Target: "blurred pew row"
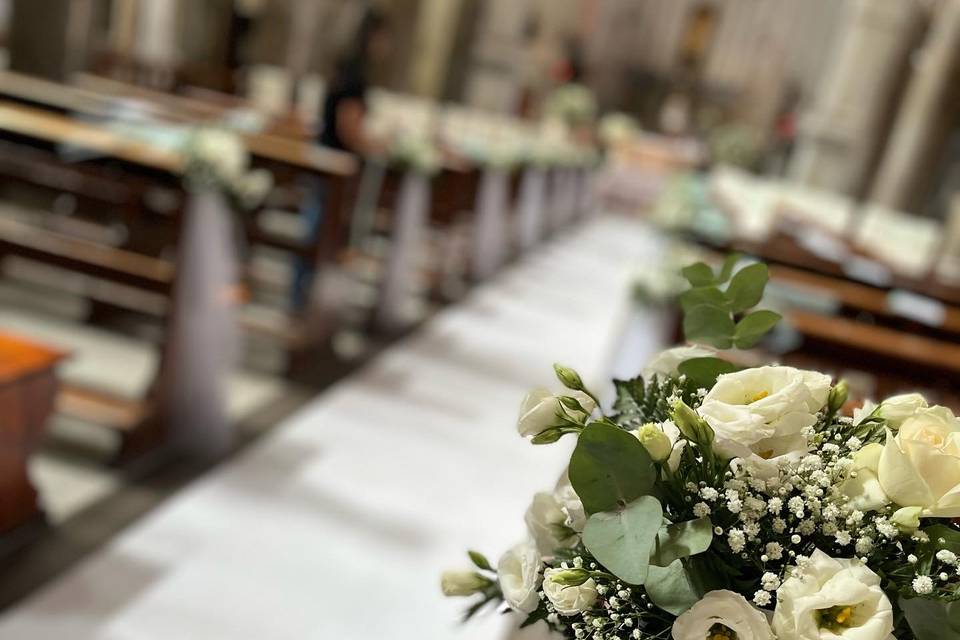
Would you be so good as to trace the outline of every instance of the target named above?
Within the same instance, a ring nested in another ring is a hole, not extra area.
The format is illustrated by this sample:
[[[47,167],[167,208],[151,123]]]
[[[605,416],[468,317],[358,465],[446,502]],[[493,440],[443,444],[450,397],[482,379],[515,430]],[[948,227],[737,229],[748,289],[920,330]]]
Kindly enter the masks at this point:
[[[173,351],[165,347],[184,274],[178,269],[177,248],[182,242],[191,197],[183,182],[187,159],[176,143],[193,128],[213,124],[237,131],[255,166],[271,171],[275,184],[264,205],[239,219],[239,279],[225,291],[250,342],[268,343],[280,356],[280,368],[289,378],[310,384],[345,356],[336,349],[335,339],[345,328],[361,334],[376,346],[409,331],[428,314],[407,312],[450,302],[549,235],[588,213],[590,164],[565,158],[554,166],[546,159],[482,162],[463,153],[442,153],[437,168],[425,173],[385,159],[362,159],[316,145],[309,136],[281,118],[255,124],[237,115],[238,108],[188,96],[165,94],[87,75],[63,85],[3,72],[0,76],[0,195],[4,201],[0,222],[0,273],[44,290],[65,290],[88,301],[86,322],[111,331],[128,332],[130,317],[154,326],[159,360],[154,379],[141,397],[121,397],[88,381],[50,382],[50,409],[110,431],[121,438],[116,463],[126,463],[163,448],[169,433],[163,393]],[[32,416],[30,430],[12,422],[0,426],[7,456],[0,503],[21,505],[14,509],[0,509],[0,535],[38,516],[36,497],[26,478],[26,461],[38,444],[41,415]],[[289,305],[290,272],[263,267],[267,264],[288,266],[297,259],[318,276],[303,309]],[[321,228],[313,239],[303,235],[298,210],[318,180],[323,182],[324,206]],[[4,402],[23,404],[36,368],[29,365],[0,383],[11,394]],[[29,336],[2,335],[13,352],[45,352],[46,347]],[[372,292],[369,301],[330,293],[330,280]],[[51,349],[45,376],[71,354]]]
[[[649,216],[709,257],[736,251],[748,258],[762,260],[770,266],[769,304],[775,305],[786,318],[785,327],[765,346],[784,362],[826,370],[848,378],[858,397],[875,399],[910,390],[923,390],[938,402],[960,409],[960,280],[957,276],[959,206],[946,222],[860,203],[850,198],[777,179],[761,177],[721,166],[703,174],[688,173],[672,177]]]

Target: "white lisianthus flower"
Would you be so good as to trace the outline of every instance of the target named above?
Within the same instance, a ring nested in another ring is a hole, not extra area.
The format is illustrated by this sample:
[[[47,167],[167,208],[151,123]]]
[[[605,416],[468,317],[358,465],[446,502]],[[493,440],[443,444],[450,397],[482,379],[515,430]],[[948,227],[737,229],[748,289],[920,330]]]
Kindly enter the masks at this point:
[[[673,442],[659,425],[652,423],[648,423],[643,425],[638,429],[632,432],[638,439],[644,447],[652,460],[656,462],[662,462],[667,460],[672,452]]]
[[[577,586],[567,586],[558,581],[552,580],[553,576],[564,572],[564,569],[548,569],[544,572],[543,589],[546,596],[555,607],[558,614],[565,616],[573,616],[590,609],[596,601],[598,595],[596,583],[592,578]]]
[[[248,173],[240,178],[236,189],[245,207],[253,208],[262,203],[272,188],[274,183],[272,174],[268,171],[263,169],[258,169]]]
[[[490,580],[472,570],[448,570],[443,573],[441,577],[441,588],[444,595],[450,597],[463,597],[472,595],[480,591],[492,583]]]
[[[682,439],[680,430],[670,419],[661,423],[648,423],[631,432],[639,439],[653,460],[660,462],[666,461],[669,469],[675,472],[678,468],[686,441]]]
[[[856,426],[861,424],[866,419],[870,416],[877,407],[877,404],[871,400],[866,400],[861,407],[853,409],[853,420],[852,424]]]
[[[578,538],[566,524],[567,518],[558,499],[551,493],[540,492],[535,494],[534,498],[525,515],[525,523],[541,554],[545,556],[553,554],[557,549],[570,547],[576,545]]]
[[[908,419],[916,415],[923,410],[928,408],[928,404],[925,398],[919,393],[910,393],[891,397],[883,401],[879,406],[879,416],[885,420],[890,428],[896,430]]]
[[[643,371],[642,375],[645,381],[649,381],[655,375],[661,378],[674,377],[678,375],[678,366],[682,363],[691,359],[716,356],[716,352],[707,348],[695,345],[673,347],[663,351],[654,357]]]
[[[564,524],[575,532],[580,533],[584,530],[586,524],[587,518],[583,504],[581,500],[573,488],[566,470],[559,480],[555,488],[554,495],[558,503],[566,518]]]
[[[517,428],[521,436],[532,437],[537,435],[549,428],[560,424],[560,419],[565,412],[575,418],[584,419],[596,408],[596,403],[587,394],[573,390],[567,390],[563,394],[577,399],[581,406],[586,410],[586,414],[574,411],[566,410],[560,403],[558,396],[544,388],[538,388],[529,392],[522,401]]]
[[[672,640],[702,640],[717,635],[721,637],[734,637],[740,640],[773,640],[773,634],[764,613],[750,605],[742,595],[726,590],[710,591],[689,609],[675,620],[672,629]]]
[[[804,565],[802,572],[787,578],[778,591],[778,600],[772,623],[773,629],[778,637],[795,640],[887,640],[893,629],[893,615],[891,603],[881,588],[879,576],[857,559],[834,559],[817,548]]]
[[[241,138],[235,133],[220,129],[208,128],[197,131],[191,138],[189,144],[189,150],[195,160],[207,164],[213,172],[226,182],[232,182],[244,173],[249,161],[247,150]]]
[[[888,429],[886,442],[878,462],[877,476],[881,486],[891,501],[902,507],[922,507],[921,517],[960,517],[960,421],[945,407],[931,407],[906,420],[895,435]]]
[[[542,579],[541,572],[542,564],[540,555],[535,544],[532,540],[517,545],[506,552],[499,560],[497,569],[500,586],[506,603],[516,611],[527,614],[531,613],[536,610],[539,605],[539,597],[537,592]]]
[[[763,366],[719,376],[716,384],[705,397],[697,412],[715,431],[715,447],[718,452],[731,458],[741,458],[756,470],[775,469],[779,459],[798,459],[807,453],[807,442],[801,431],[816,424],[816,415],[826,404],[830,388],[831,377],[820,373],[781,366]]]
[[[878,477],[878,470],[880,458],[884,447],[878,443],[872,443],[863,447],[854,454],[849,476],[840,487],[840,491],[850,499],[849,505],[854,509],[865,512],[877,510],[888,504],[890,500],[880,484]]]

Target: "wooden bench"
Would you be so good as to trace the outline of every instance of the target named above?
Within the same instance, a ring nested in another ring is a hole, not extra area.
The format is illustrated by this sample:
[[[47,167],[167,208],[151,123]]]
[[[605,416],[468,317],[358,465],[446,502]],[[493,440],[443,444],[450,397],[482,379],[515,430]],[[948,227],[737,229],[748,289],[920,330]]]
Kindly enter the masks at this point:
[[[58,386],[55,367],[68,354],[10,334],[0,333],[0,414],[3,418],[0,422],[0,534],[9,533],[40,518],[36,489],[31,482],[28,473],[28,461],[42,438],[47,420],[53,408]]]
[[[903,319],[904,316],[891,307],[890,300],[891,293],[882,289],[851,281],[784,266],[774,265],[769,268],[772,280],[782,282],[789,286],[835,300],[844,306],[859,311],[864,311],[877,316]],[[943,303],[939,303],[943,312],[942,321],[935,328],[960,336],[960,307]]]

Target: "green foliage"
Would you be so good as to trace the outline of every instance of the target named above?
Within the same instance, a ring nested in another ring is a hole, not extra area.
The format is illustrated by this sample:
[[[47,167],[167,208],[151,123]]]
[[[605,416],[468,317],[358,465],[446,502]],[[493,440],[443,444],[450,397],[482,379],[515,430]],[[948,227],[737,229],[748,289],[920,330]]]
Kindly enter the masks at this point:
[[[733,336],[734,345],[740,349],[747,349],[752,347],[780,321],[781,317],[778,313],[767,310],[758,310],[743,316],[736,324]]]
[[[641,408],[645,395],[645,385],[641,376],[628,380],[613,380],[616,392],[616,398],[613,404],[613,409],[616,413],[616,417],[620,424],[640,426],[644,421],[644,416]]]
[[[482,570],[488,571],[492,571],[494,570],[486,557],[482,553],[471,550],[468,553],[469,558],[476,567]]]
[[[588,513],[595,513],[620,509],[637,498],[649,493],[655,481],[656,469],[653,462],[643,446],[635,436],[617,427],[601,423],[590,423],[581,434],[569,464],[569,477],[572,485]]]
[[[674,615],[678,616],[687,610],[701,598],[703,594],[691,574],[684,565],[682,560],[677,559],[665,567],[650,566],[645,586],[648,597],[658,607]]]
[[[654,549],[650,557],[650,563],[659,567],[667,567],[677,560],[689,557],[704,552],[710,547],[713,537],[713,524],[709,518],[706,517],[669,525],[661,528],[657,535]]]
[[[767,266],[761,263],[752,264],[733,274],[733,268],[739,256],[728,256],[717,275],[706,263],[694,263],[681,271],[692,287],[680,296],[680,303],[684,314],[683,327],[686,340],[705,343],[721,349],[735,347],[745,349],[753,346],[780,321],[780,314],[766,310],[747,312],[761,301],[769,276]]]
[[[769,278],[767,265],[761,263],[756,263],[743,268],[734,275],[726,289],[725,294],[730,310],[736,313],[742,312],[757,305],[760,301]]]
[[[737,367],[731,363],[719,358],[709,357],[702,357],[684,361],[678,367],[678,372],[686,378],[686,386],[689,391],[694,392],[700,388],[711,389],[720,375],[737,371]]]
[[[901,598],[899,603],[906,616],[912,631],[917,640],[960,640],[960,604],[939,602],[934,600],[918,598]]]
[[[650,568],[649,558],[662,523],[662,509],[658,500],[651,496],[641,496],[620,510],[593,513],[588,520],[583,533],[583,543],[589,551],[606,569],[625,582],[636,585],[646,582]]]
[[[646,385],[641,377],[629,380],[613,380],[618,394],[613,406],[614,412],[614,420],[623,428],[633,430],[648,422],[661,422],[670,418],[672,409],[668,399],[678,391],[686,391],[686,389],[679,389],[676,381],[670,378],[661,378],[654,376]]]

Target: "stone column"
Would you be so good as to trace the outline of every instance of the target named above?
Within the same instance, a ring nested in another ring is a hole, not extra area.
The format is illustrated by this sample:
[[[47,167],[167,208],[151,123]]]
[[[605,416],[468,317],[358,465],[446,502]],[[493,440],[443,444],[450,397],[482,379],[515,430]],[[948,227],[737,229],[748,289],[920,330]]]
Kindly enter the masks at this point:
[[[813,109],[802,119],[797,149],[791,163],[789,175],[798,182],[851,195],[862,193],[877,149],[882,126],[910,50],[914,31],[921,10],[918,2],[899,0],[852,0],[846,10],[838,44],[824,74]]]
[[[956,116],[947,103],[951,91],[950,82],[955,76],[960,54],[960,0],[946,0],[936,13],[898,113],[892,133],[870,194],[870,200],[877,204],[896,209],[909,208],[926,171],[938,133],[942,128],[944,115]]]

